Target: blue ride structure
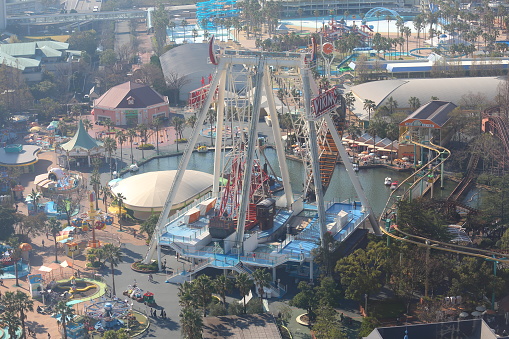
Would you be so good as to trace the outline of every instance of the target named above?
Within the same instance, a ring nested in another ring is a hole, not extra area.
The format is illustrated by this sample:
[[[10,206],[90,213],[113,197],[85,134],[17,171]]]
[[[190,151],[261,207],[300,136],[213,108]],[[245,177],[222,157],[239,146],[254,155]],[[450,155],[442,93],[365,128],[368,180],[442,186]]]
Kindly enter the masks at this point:
[[[240,10],[237,6],[237,0],[210,0],[208,1],[199,2],[196,4],[197,10],[196,16],[197,22],[201,29],[215,29],[220,25],[217,19],[222,19],[227,18],[236,17],[240,14]]]

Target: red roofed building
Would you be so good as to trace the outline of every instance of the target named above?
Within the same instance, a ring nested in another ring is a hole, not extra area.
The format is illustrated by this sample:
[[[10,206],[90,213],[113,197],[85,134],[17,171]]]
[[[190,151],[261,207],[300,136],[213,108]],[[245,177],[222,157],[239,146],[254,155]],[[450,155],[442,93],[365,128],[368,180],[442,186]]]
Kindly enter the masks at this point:
[[[127,82],[111,88],[104,94],[94,101],[92,113],[95,121],[104,121],[110,119],[116,125],[128,125],[149,124],[157,117],[169,117],[169,102],[167,97],[161,95],[148,85],[131,82]]]

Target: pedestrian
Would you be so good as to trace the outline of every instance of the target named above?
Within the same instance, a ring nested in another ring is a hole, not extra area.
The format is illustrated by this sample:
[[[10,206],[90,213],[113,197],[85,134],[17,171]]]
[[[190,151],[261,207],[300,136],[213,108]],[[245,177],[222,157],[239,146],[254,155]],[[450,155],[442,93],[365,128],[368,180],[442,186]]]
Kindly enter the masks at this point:
[[[161,309],[160,313],[160,317],[163,318],[163,309]]]
[[[18,204],[14,205],[16,206],[16,213],[18,210]]]
[[[3,279],[0,279],[0,286],[4,286],[4,284]]]
[[[148,278],[149,282],[153,282],[153,278],[152,274],[149,274]]]
[[[166,313],[163,309],[163,318],[166,319]]]
[[[136,288],[137,286],[137,281],[138,280],[134,279],[133,287]]]
[[[42,247],[45,248],[45,242],[43,238],[42,243]]]
[[[343,311],[340,315],[340,320],[342,323],[344,319],[344,315]]]
[[[133,230],[133,235],[136,239],[137,231],[136,230]]]
[[[51,339],[51,336],[49,332],[48,335],[48,339]]]
[[[150,308],[150,315],[153,316],[153,312],[154,312],[153,308]]]

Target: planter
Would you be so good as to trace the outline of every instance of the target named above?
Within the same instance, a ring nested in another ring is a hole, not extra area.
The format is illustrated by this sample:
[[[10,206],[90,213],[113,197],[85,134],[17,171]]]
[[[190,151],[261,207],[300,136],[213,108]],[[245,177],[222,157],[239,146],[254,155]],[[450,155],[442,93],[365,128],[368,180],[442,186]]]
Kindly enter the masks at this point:
[[[310,326],[307,313],[305,313],[296,317],[296,322],[301,325],[306,326]]]
[[[141,267],[137,266],[141,264],[142,263],[138,261],[139,262],[133,262],[135,263],[131,264],[131,269],[136,272],[141,273],[156,273],[159,271],[157,265],[154,268],[146,267],[151,265],[142,265],[145,267]]]

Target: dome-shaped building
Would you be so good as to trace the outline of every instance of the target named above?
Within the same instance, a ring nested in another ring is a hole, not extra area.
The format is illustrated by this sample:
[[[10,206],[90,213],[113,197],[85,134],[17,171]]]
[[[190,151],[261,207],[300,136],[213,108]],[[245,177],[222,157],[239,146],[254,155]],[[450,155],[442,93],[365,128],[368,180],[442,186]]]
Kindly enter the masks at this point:
[[[118,182],[111,190],[116,195],[120,193],[125,197],[124,203],[124,207],[133,211],[136,218],[141,219],[146,219],[154,212],[161,212],[165,203],[175,176],[178,170],[169,170],[167,171],[157,171],[144,173],[129,177]],[[186,170],[175,199],[173,209],[180,209],[211,190],[213,182],[213,175],[203,172],[191,170]]]

